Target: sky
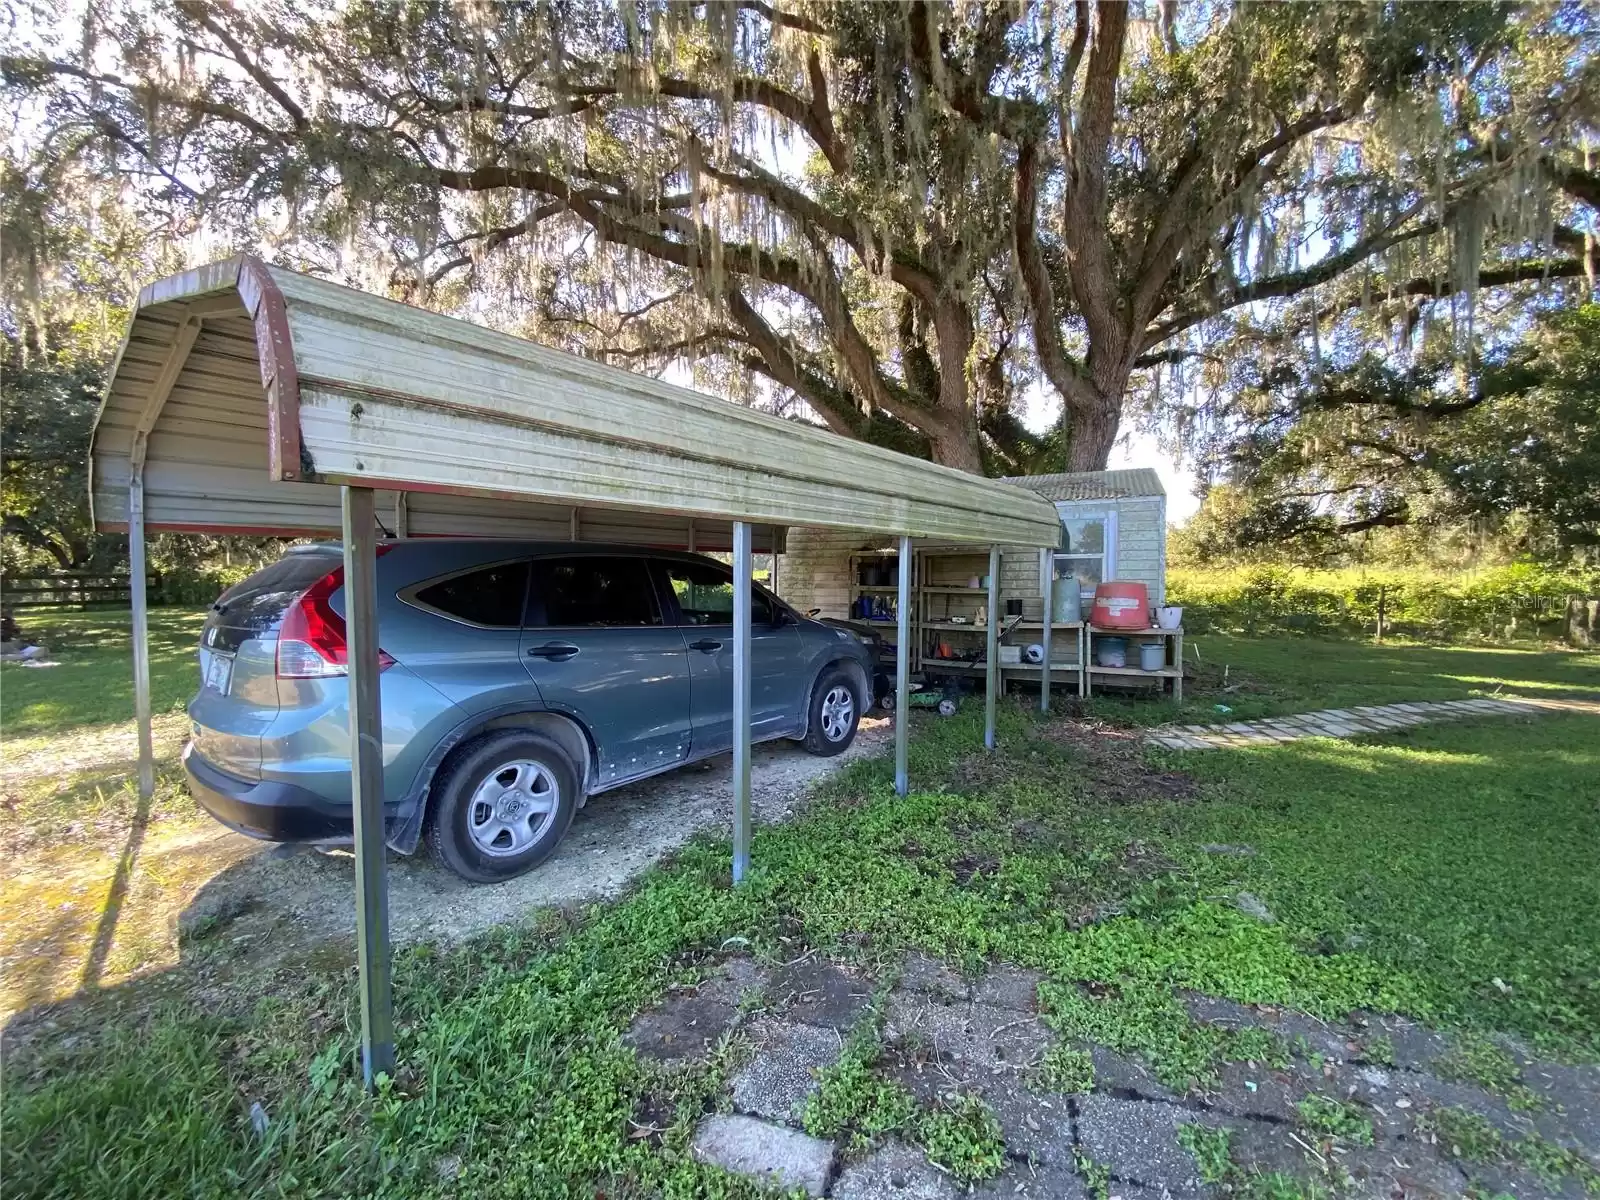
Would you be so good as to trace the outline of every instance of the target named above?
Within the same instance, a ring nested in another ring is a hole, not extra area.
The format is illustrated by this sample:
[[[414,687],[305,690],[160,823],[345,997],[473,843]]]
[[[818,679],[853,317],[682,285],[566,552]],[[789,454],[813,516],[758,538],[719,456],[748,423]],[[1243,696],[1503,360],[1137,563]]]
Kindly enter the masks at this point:
[[[1167,519],[1169,525],[1182,524],[1198,510],[1199,500],[1195,494],[1196,478],[1193,471],[1162,449],[1153,435],[1125,426],[1112,451],[1108,464],[1108,469],[1153,468],[1160,479],[1167,495]],[[1033,433],[1042,433],[1060,418],[1060,402],[1036,384],[1023,395],[1022,423]]]

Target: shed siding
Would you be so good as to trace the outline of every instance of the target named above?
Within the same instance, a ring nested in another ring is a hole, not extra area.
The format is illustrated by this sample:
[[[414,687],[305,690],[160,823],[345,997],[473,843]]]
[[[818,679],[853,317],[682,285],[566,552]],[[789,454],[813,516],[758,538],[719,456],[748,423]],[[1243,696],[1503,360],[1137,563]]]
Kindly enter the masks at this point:
[[[823,617],[848,618],[851,598],[850,556],[858,551],[890,548],[895,539],[854,531],[806,527],[789,529],[786,549],[779,570],[779,593],[802,613],[812,608],[820,609]]]
[[[801,611],[817,607],[825,617],[848,617],[852,587],[849,559],[854,552],[892,546],[892,540],[858,532],[812,528],[791,528],[780,572],[780,589],[783,597]],[[1117,518],[1116,578],[1145,583],[1154,605],[1165,601],[1163,499],[1158,495],[1059,502],[1058,506],[1065,515],[1093,515],[1115,511]],[[1042,594],[1038,546],[1004,545],[1001,551],[1001,590],[1004,597],[1034,597]],[[970,553],[974,547],[919,541],[918,551],[945,549]]]

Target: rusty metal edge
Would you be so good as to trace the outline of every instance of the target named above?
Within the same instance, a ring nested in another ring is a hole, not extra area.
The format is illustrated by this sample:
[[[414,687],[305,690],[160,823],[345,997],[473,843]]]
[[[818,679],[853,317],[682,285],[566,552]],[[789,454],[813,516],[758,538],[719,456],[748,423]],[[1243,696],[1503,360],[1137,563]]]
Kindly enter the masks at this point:
[[[267,402],[269,478],[278,481],[312,478],[311,473],[302,470],[302,447],[299,424],[300,386],[284,296],[263,260],[243,254],[239,259],[238,289],[247,311],[254,322],[259,363]]]

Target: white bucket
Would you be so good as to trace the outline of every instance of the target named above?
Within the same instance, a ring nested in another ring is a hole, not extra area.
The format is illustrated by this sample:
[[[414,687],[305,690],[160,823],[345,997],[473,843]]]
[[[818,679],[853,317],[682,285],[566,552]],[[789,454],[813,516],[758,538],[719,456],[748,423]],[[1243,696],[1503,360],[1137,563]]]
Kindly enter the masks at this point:
[[[1166,630],[1175,630],[1181,627],[1183,608],[1179,606],[1160,607],[1157,612],[1159,628]]]

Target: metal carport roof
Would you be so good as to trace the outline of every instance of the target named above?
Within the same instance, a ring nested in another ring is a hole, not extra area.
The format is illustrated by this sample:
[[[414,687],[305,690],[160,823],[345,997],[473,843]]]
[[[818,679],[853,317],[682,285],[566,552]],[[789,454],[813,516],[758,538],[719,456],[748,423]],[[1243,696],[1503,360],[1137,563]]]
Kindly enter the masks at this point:
[[[504,334],[239,256],[159,281],[143,289],[92,438],[92,505],[98,528],[125,527],[130,475],[142,462],[147,529],[321,534],[340,528],[339,496],[328,483],[414,493],[406,505],[412,533],[566,537],[575,507],[596,538],[685,546],[689,519],[708,521],[703,534],[735,518],[763,526],[818,525],[950,540],[1045,545],[1057,537],[1052,506],[1024,489],[945,468]]]
[[[998,543],[1057,547],[1061,530],[1054,506],[1033,492],[934,465],[508,336],[240,256],[158,281],[142,290],[98,416],[91,444],[91,503],[97,528],[128,530],[141,793],[153,792],[144,558],[146,529],[295,535],[341,531],[343,543],[364,1066],[368,1078],[393,1068],[382,806],[382,742],[374,570],[376,527],[391,502],[397,532],[611,540],[653,545],[732,545],[736,576],[748,580],[754,528],[817,525],[900,535],[895,788],[906,792],[911,538],[990,544],[989,612],[998,612]],[[749,857],[750,588],[735,588],[733,623],[734,875],[740,879]],[[989,623],[986,744],[992,747],[998,677],[996,624]]]

